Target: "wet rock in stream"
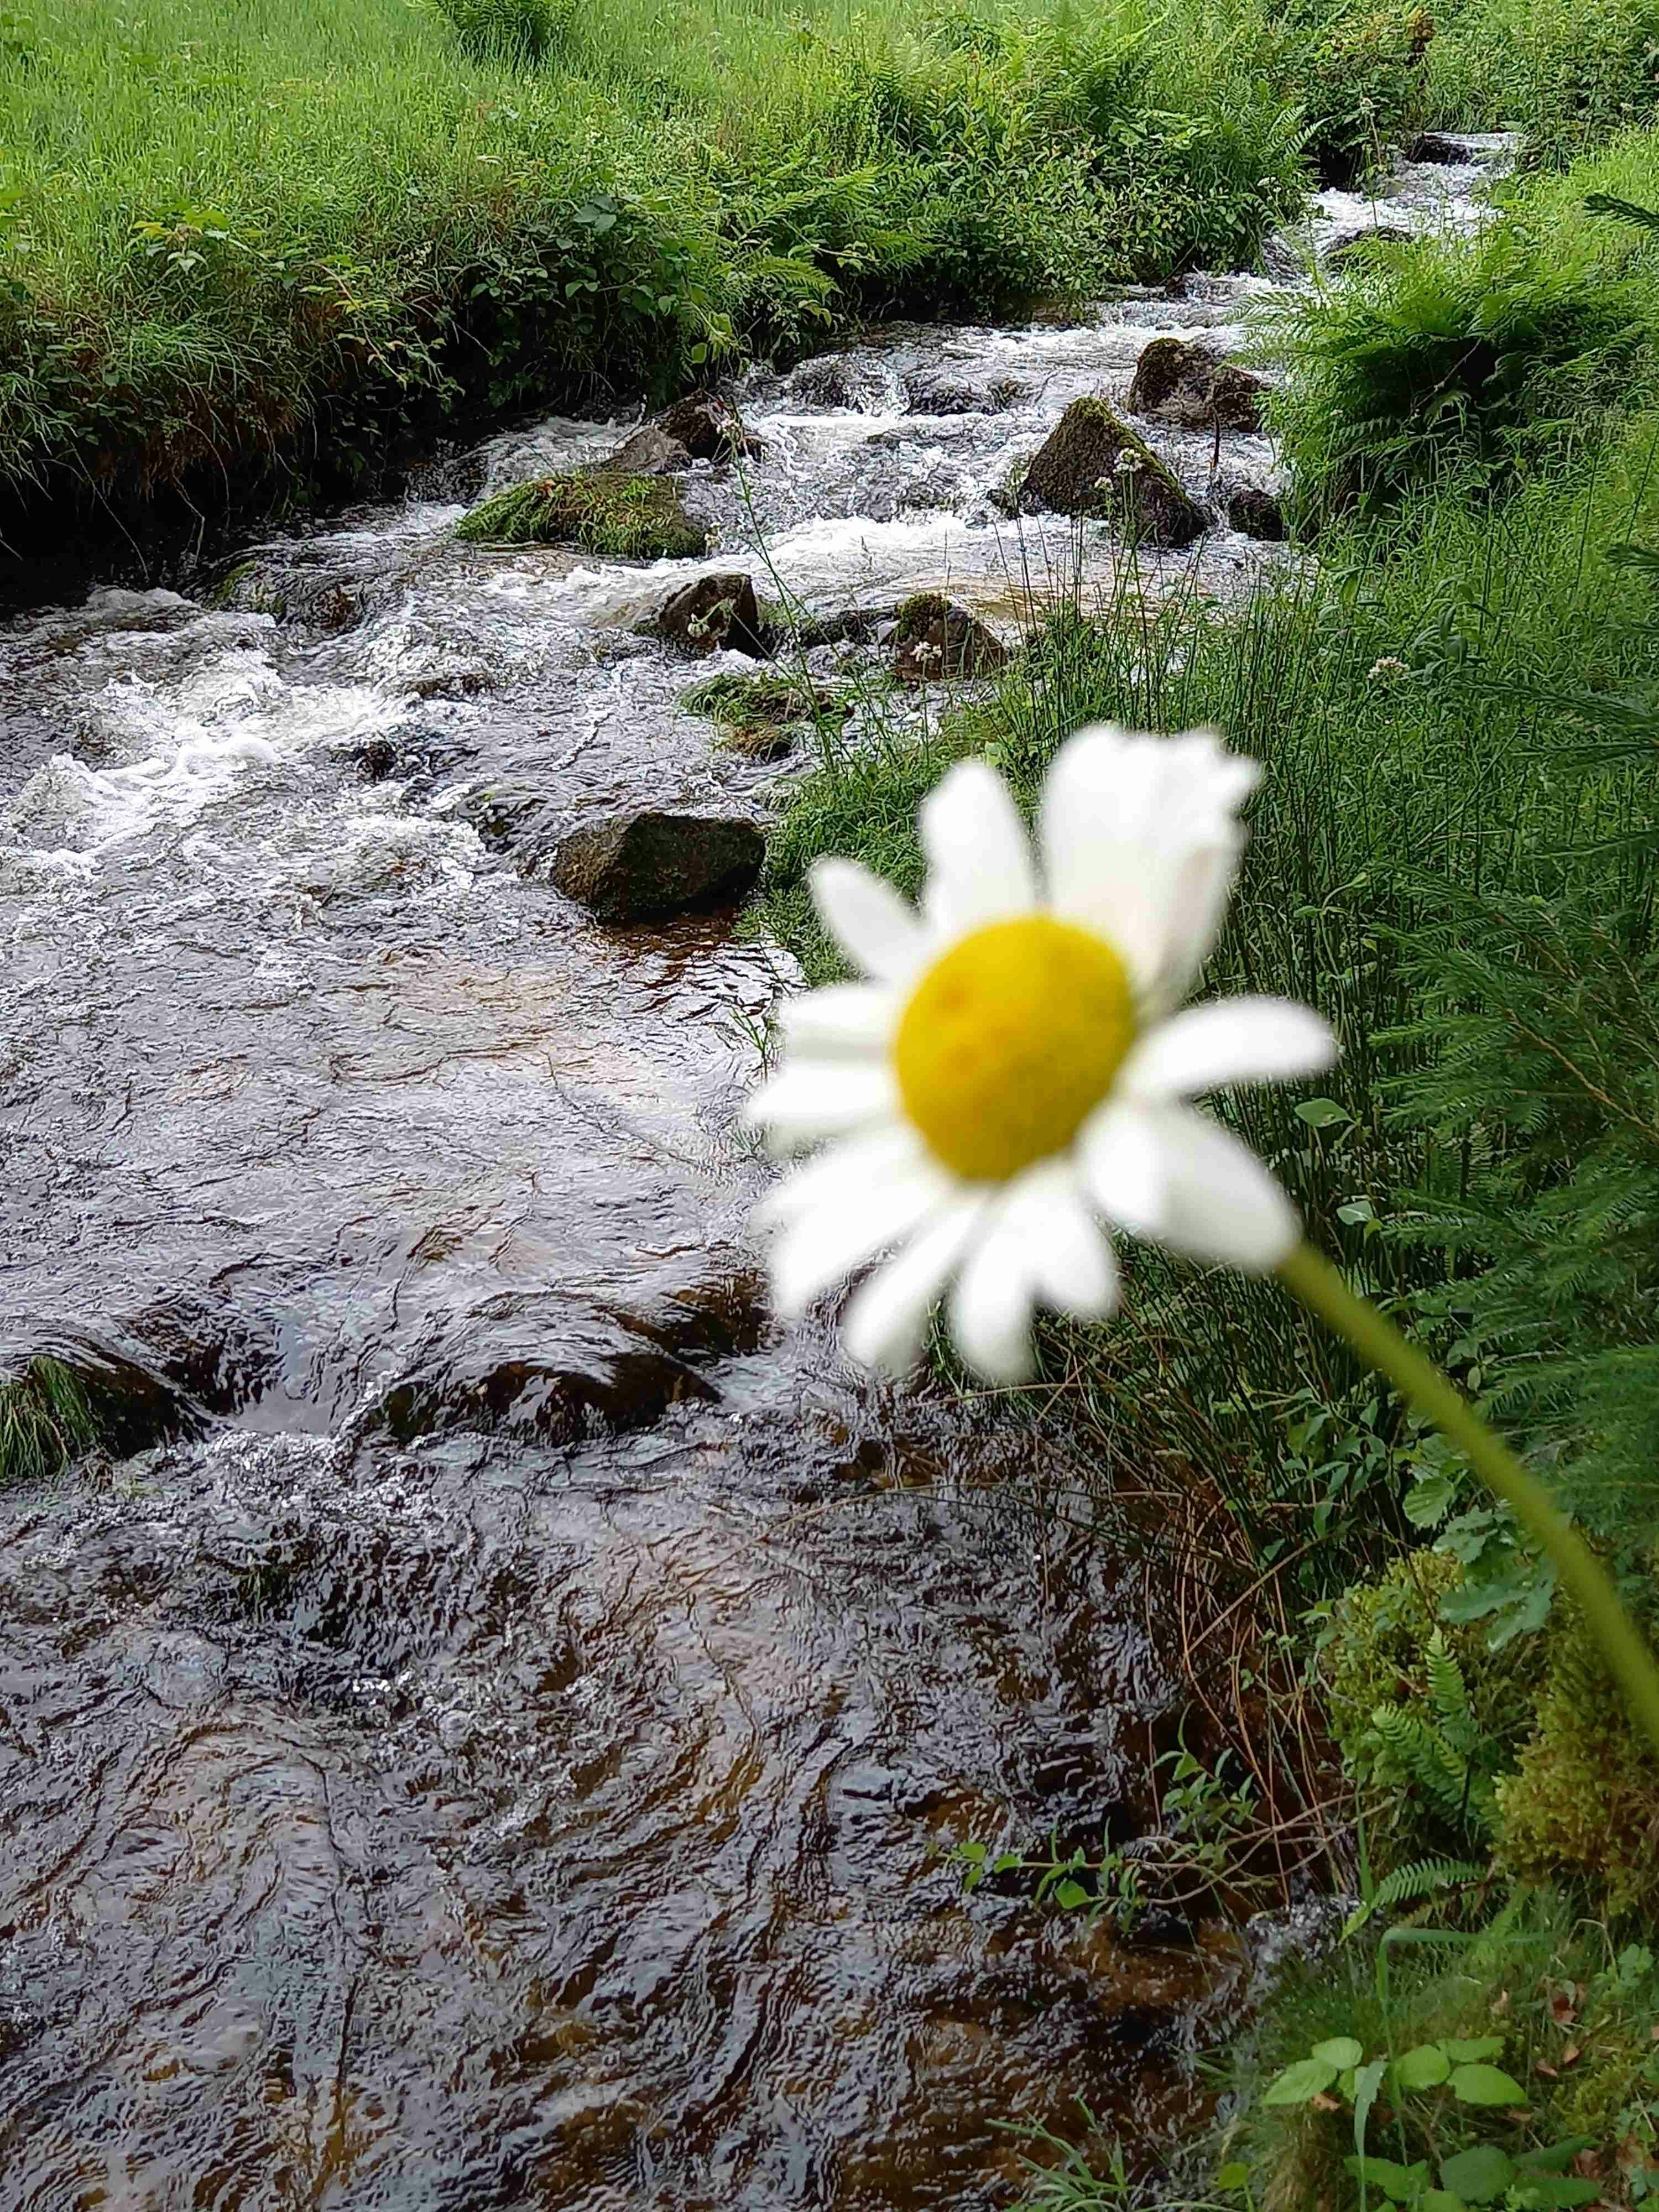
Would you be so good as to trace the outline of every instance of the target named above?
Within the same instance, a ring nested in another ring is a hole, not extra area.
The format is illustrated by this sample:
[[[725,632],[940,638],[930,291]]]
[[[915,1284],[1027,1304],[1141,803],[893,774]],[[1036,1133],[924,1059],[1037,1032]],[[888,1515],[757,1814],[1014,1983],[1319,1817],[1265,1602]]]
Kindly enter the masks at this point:
[[[915,684],[978,677],[995,672],[1010,659],[1008,648],[970,611],[939,593],[920,593],[899,608],[894,627],[894,673],[902,684]]]
[[[1060,423],[1030,462],[1018,490],[1020,510],[1044,509],[1070,515],[1107,518],[1151,546],[1178,549],[1191,544],[1206,528],[1205,513],[1142,439],[1103,399],[1087,397],[1071,403]]]
[[[762,620],[752,579],[744,572],[723,572],[695,580],[672,594],[642,629],[698,657],[727,648],[757,659],[767,657],[768,645],[762,634]]]
[[[1243,486],[1232,494],[1228,503],[1228,516],[1231,527],[1255,539],[1264,542],[1284,542],[1289,534],[1281,501],[1274,493],[1260,486]]]
[[[1140,356],[1127,400],[1130,411],[1187,428],[1255,434],[1262,428],[1262,402],[1268,390],[1266,383],[1208,346],[1171,337],[1155,339]]]
[[[660,431],[683,447],[693,460],[717,462],[758,454],[764,450],[764,442],[748,431],[732,403],[719,395],[705,392],[689,394],[672,404],[659,419]]]
[[[558,889],[607,924],[624,924],[740,899],[752,888],[765,858],[765,842],[757,827],[746,820],[641,811],[577,830],[561,841],[553,857],[552,879]]]

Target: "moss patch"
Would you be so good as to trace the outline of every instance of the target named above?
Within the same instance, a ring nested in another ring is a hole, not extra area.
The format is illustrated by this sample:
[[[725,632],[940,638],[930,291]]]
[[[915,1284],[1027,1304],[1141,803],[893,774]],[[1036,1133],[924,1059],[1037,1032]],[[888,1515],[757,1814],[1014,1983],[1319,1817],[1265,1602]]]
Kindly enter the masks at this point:
[[[804,721],[844,723],[853,708],[851,697],[827,691],[804,678],[775,674],[757,674],[753,676],[720,675],[693,687],[684,695],[680,702],[687,712],[706,717],[734,732],[775,731]]]
[[[677,488],[662,478],[596,471],[564,474],[532,481],[487,498],[457,525],[456,536],[465,541],[513,544],[566,544],[617,558],[693,558],[707,550],[706,533],[685,514]]]

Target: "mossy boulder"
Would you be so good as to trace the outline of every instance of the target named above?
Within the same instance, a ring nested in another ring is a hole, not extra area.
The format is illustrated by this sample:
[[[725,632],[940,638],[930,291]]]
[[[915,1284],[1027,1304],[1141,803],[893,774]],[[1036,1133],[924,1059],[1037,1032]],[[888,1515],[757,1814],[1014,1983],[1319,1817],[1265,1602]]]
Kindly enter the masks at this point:
[[[855,696],[849,690],[832,690],[799,673],[769,673],[716,675],[684,693],[679,703],[687,712],[708,718],[735,734],[734,749],[763,755],[769,750],[763,740],[794,725],[807,723],[843,724],[852,712]]]
[[[677,487],[666,477],[602,471],[562,474],[534,480],[488,497],[457,526],[456,537],[470,543],[563,545],[620,558],[692,558],[707,551],[706,532],[686,514]]]
[[[975,677],[994,672],[1008,660],[1008,650],[985,625],[964,608],[935,592],[915,594],[899,607],[894,629],[895,672],[900,681],[911,684]]]
[[[567,835],[556,849],[551,876],[556,887],[605,922],[619,925],[738,900],[752,888],[764,860],[764,839],[752,822],[644,811],[611,817]]]
[[[1153,341],[1141,353],[1128,395],[1127,406],[1135,413],[1188,428],[1255,433],[1262,427],[1262,406],[1268,389],[1265,382],[1207,346],[1165,336]]]
[[[1018,489],[1018,505],[1023,514],[1041,511],[1112,520],[1129,537],[1158,548],[1182,548],[1193,543],[1206,526],[1204,513],[1149,447],[1103,398],[1084,397],[1068,406],[1054,432],[1030,463]]]
[[[1318,1662],[1334,1737],[1358,1780],[1382,1784],[1386,1796],[1371,1819],[1370,1850],[1378,1871],[1446,1850],[1451,1844],[1435,1808],[1413,1784],[1399,1778],[1376,1719],[1379,1707],[1390,1706],[1413,1721],[1434,1723],[1428,1663],[1431,1642],[1437,1632],[1462,1674],[1474,1718],[1495,1766],[1517,1755],[1530,1723],[1542,1659],[1536,1638],[1518,1638],[1496,1652],[1488,1648],[1486,1621],[1449,1622],[1441,1619],[1441,1604],[1466,1578],[1459,1560],[1433,1550],[1413,1550],[1396,1558],[1376,1580],[1352,1586],[1336,1601]]]

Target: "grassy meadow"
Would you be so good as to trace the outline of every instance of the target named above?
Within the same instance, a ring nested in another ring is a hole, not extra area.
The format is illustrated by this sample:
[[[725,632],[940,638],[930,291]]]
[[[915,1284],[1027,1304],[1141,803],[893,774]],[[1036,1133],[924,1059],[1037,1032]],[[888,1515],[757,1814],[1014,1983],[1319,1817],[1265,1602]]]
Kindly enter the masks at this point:
[[[753,353],[787,354],[884,312],[983,311],[1199,265],[1245,265],[1317,175],[1352,177],[1403,134],[1433,122],[1523,122],[1552,162],[1653,109],[1655,0],[1455,0],[1434,12],[1361,0],[1040,0],[1034,9],[910,0],[884,11],[761,0],[290,0],[10,1],[0,13],[0,533],[21,544],[44,495],[137,530],[155,513],[162,529],[353,490],[395,455],[518,406],[681,386]]]

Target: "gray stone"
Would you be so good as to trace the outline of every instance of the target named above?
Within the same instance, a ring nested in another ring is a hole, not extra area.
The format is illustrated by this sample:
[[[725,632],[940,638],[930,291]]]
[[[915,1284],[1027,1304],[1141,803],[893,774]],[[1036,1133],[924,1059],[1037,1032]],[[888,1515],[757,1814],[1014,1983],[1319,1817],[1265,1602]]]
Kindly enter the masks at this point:
[[[658,426],[664,434],[684,447],[692,460],[720,461],[763,451],[763,441],[747,433],[735,408],[728,400],[709,392],[698,392],[684,397],[664,413]]]
[[[1405,158],[1410,162],[1421,162],[1445,166],[1468,166],[1475,159],[1467,147],[1458,141],[1438,133],[1428,132],[1421,135],[1408,146]]]
[[[752,888],[764,860],[764,840],[752,822],[643,811],[614,817],[572,832],[561,841],[553,857],[552,878],[556,887],[606,923],[625,923],[735,901]]]
[[[982,676],[1001,668],[1009,658],[1008,650],[994,635],[967,610],[937,593],[920,593],[905,602],[898,610],[893,633],[895,674],[902,683],[915,684]]]
[[[1268,388],[1265,382],[1203,344],[1164,337],[1146,346],[1140,356],[1127,401],[1132,411],[1187,428],[1255,433],[1262,428],[1261,404]]]
[[[682,587],[667,599],[647,627],[688,653],[701,656],[727,647],[757,658],[766,657],[760,615],[752,580],[747,574],[734,571],[702,577]]]
[[[635,432],[617,452],[599,465],[595,473],[654,477],[679,472],[690,466],[692,456],[684,445],[657,425],[647,425]]]
[[[1054,431],[1032,459],[1018,491],[1020,512],[1044,511],[1110,520],[1139,541],[1158,547],[1179,548],[1191,544],[1206,528],[1206,514],[1141,438],[1099,398],[1084,398],[1068,406]]]
[[[1230,524],[1236,531],[1263,542],[1283,542],[1288,534],[1281,502],[1275,495],[1262,487],[1246,486],[1235,492],[1230,500],[1228,512]]]
[[[1411,242],[1415,234],[1402,226],[1386,222],[1352,228],[1339,232],[1324,249],[1323,259],[1328,269],[1339,269],[1358,258],[1363,260],[1374,246]]]

